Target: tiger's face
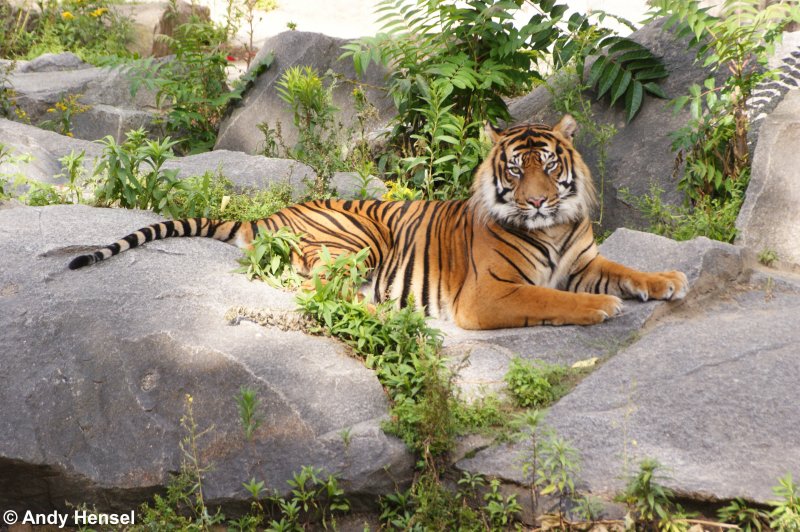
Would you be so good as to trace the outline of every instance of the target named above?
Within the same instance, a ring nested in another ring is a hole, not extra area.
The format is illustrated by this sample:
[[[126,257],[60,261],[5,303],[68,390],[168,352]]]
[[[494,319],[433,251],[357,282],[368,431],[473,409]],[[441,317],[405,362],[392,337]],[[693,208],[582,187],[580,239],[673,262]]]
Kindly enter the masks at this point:
[[[542,125],[530,125],[516,126],[500,132],[489,127],[488,131],[494,145],[486,159],[478,169],[473,186],[473,196],[482,206],[486,214],[500,223],[528,230],[542,229],[555,225],[576,222],[588,216],[595,202],[595,194],[590,172],[571,142],[578,127],[573,117],[566,114],[559,123],[552,128]]]

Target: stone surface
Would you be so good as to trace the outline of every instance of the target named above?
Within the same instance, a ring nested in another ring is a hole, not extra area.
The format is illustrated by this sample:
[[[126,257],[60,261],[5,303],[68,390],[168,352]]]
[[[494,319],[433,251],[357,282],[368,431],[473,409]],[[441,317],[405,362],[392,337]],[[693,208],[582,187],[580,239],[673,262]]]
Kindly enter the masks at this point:
[[[800,413],[796,408],[800,367],[797,363],[800,322],[800,277],[772,270],[722,283],[716,292],[707,292],[714,277],[719,284],[723,270],[733,275],[735,261],[727,265],[712,253],[703,259],[702,273],[683,305],[645,326],[638,334],[639,339],[610,358],[549,410],[545,422],[576,447],[581,457],[580,491],[609,499],[625,485],[625,475],[634,473],[643,458],[654,458],[666,467],[663,482],[680,496],[699,501],[722,501],[738,497],[764,504],[774,498],[771,488],[785,473],[800,474]],[[527,483],[520,465],[530,446],[519,442],[491,447],[457,463],[460,469],[498,476],[512,483]]]
[[[250,155],[235,151],[215,150],[215,151],[171,159],[165,163],[164,169],[177,169],[179,178],[201,175],[207,172],[217,173],[221,171],[231,181],[238,190],[267,189],[272,185],[287,183],[292,187],[294,198],[304,197],[308,190],[308,183],[313,183],[316,177],[312,168],[298,161],[286,159],[269,158],[258,155]]]
[[[127,131],[141,127],[150,128],[154,120],[155,94],[142,87],[135,96],[131,95],[129,78],[119,70],[87,66],[71,54],[59,54],[43,60],[38,59],[24,64],[8,76],[8,82],[15,92],[15,104],[27,113],[32,123],[37,125],[55,117],[48,110],[65,97],[71,95],[79,96],[76,101],[90,107],[82,113],[74,113],[71,120],[73,125],[72,133],[78,138],[95,140],[111,134],[118,141],[124,140]]]
[[[45,72],[53,72],[91,68],[91,65],[83,61],[71,52],[57,53],[59,54],[47,53],[29,61],[19,61],[15,70],[18,73]]]
[[[592,374],[575,391],[551,409],[548,419],[558,433],[574,442],[583,456],[584,466],[582,477],[594,493],[608,493],[623,486],[618,476],[625,468],[624,457],[632,469],[645,457],[655,458],[668,468],[666,485],[693,499],[727,500],[737,497],[764,503],[774,498],[771,488],[785,473],[800,474],[800,411],[795,407],[800,397],[800,368],[797,345],[800,340],[800,284],[794,292],[773,290],[768,295],[762,287],[721,298],[697,314],[665,322]]]
[[[289,106],[277,94],[276,85],[285,70],[293,66],[311,66],[322,77],[329,69],[348,80],[356,80],[352,59],[338,60],[343,51],[341,47],[348,41],[320,34],[297,31],[287,31],[267,40],[254,60],[256,64],[267,54],[273,53],[275,58],[270,68],[260,75],[252,87],[248,90],[239,104],[222,123],[215,149],[224,149],[256,153],[262,149],[264,138],[257,124],[266,123],[273,128],[280,122],[282,136],[286,145],[292,148],[297,142],[298,138]],[[368,99],[377,108],[379,117],[366,127],[371,130],[384,125],[394,113],[394,105],[385,92],[375,88],[384,85],[385,70],[371,65],[364,80]],[[340,81],[334,91],[333,104],[341,110],[336,114],[345,129],[354,125],[354,112],[352,98],[352,84]]]
[[[739,233],[736,242],[758,253],[765,250],[774,250],[781,260],[800,265],[800,213],[797,208],[800,197],[800,183],[797,178],[797,170],[800,166],[800,153],[797,148],[800,144],[800,90],[788,91],[783,100],[762,124],[752,166],[750,184],[736,224]]]
[[[64,500],[126,511],[163,486],[180,464],[184,396],[191,393],[198,430],[211,429],[200,441],[200,460],[213,467],[204,477],[204,494],[209,503],[235,504],[248,498],[241,483],[254,477],[279,490],[287,490],[286,480],[303,465],[314,465],[341,475],[342,485],[354,501],[388,491],[410,478],[412,462],[402,443],[381,433],[379,422],[386,415],[387,399],[374,374],[349,355],[344,347],[331,339],[265,328],[246,322],[231,327],[223,317],[230,307],[293,309],[294,296],[234,274],[238,249],[209,239],[173,239],[151,244],[85,270],[69,271],[65,266],[72,255],[108,242],[158,218],[151,213],[70,206],[35,208],[6,205],[0,211],[0,317],[0,507],[25,510],[64,509]],[[257,390],[263,422],[252,441],[244,440],[235,400],[242,385]],[[350,430],[349,446],[344,444],[341,431]]]
[[[164,169],[176,169],[180,178],[220,172],[232,181],[237,191],[265,190],[276,184],[289,184],[296,199],[303,197],[308,191],[307,181],[313,183],[315,176],[313,169],[295,160],[269,158],[224,150],[169,159],[164,165]],[[0,164],[0,174],[11,176],[23,175],[30,179],[52,184],[64,184],[65,180],[59,159],[73,152],[85,151],[83,165],[87,173],[91,174],[102,152],[102,146],[97,143],[72,138],[16,122],[0,119],[0,143],[10,147],[14,156],[31,155],[31,161],[25,162]],[[353,183],[345,177],[333,180],[346,188]]]
[[[84,166],[87,172],[91,172],[95,165],[95,161],[102,154],[102,148],[99,144],[69,137],[31,126],[0,118],[0,143],[10,148],[13,156],[31,155],[31,160],[26,163],[10,164],[6,163],[0,164],[0,174],[15,176],[22,175],[30,179],[51,184],[62,183],[66,180],[62,177],[58,177],[62,172],[62,166],[59,160],[73,152],[78,153],[85,151]]]
[[[602,228],[612,230],[618,227],[647,227],[648,223],[634,207],[620,195],[620,189],[625,188],[636,197],[650,192],[651,184],[656,184],[664,190],[663,198],[666,204],[683,204],[683,195],[677,188],[677,180],[672,177],[675,157],[671,150],[670,133],[686,125],[689,115],[687,110],[675,115],[668,101],[646,96],[638,114],[631,122],[626,124],[624,111],[620,105],[610,108],[607,101],[596,102],[593,93],[586,91],[583,96],[591,103],[595,121],[601,124],[612,124],[618,131],[607,146],[606,173],[603,183],[598,168],[599,154],[596,147],[591,146],[591,139],[579,132],[576,145],[592,171],[603,202]],[[662,57],[670,75],[660,83],[668,97],[674,98],[684,93],[692,83],[701,83],[712,73],[694,64],[694,52],[687,49],[686,43],[661,30],[662,22],[656,21],[631,34],[631,38],[647,47],[656,55]],[[538,122],[553,124],[561,117],[552,106],[553,96],[551,90],[559,91],[559,82],[553,80],[553,89],[543,86],[510,104],[510,111],[514,122]]]

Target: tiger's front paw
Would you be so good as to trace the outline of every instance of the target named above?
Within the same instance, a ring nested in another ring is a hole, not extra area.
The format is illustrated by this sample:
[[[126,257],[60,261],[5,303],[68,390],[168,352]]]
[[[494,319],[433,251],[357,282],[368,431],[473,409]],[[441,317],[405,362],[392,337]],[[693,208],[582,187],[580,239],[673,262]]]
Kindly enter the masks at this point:
[[[684,298],[688,290],[688,279],[684,273],[677,271],[668,271],[670,272],[643,273],[636,277],[627,279],[623,284],[626,291],[630,296],[638,298],[642,301],[646,301],[650,299],[669,300],[678,300]]]
[[[562,322],[556,322],[553,324],[571,324],[586,325],[597,324],[602,322],[621,313],[623,308],[621,299],[615,296],[610,295],[578,294],[579,298],[579,303],[573,315],[569,316]]]

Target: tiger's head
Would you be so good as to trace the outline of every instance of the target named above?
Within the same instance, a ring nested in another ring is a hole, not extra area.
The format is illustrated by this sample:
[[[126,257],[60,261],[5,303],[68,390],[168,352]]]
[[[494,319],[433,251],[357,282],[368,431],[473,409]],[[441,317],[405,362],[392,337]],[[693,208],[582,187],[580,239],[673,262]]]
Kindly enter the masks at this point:
[[[521,125],[500,131],[488,125],[487,131],[493,143],[491,151],[476,172],[472,188],[472,197],[484,214],[502,224],[529,230],[543,229],[551,226],[575,222],[589,216],[596,203],[596,196],[591,173],[572,143],[578,125],[572,116],[566,114],[556,126],[534,125]]]

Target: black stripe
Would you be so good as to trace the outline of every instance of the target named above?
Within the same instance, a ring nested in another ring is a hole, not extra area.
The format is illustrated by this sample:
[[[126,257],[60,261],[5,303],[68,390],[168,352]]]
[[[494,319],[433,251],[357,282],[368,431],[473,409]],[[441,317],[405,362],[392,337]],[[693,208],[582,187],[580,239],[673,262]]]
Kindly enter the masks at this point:
[[[133,233],[128,235],[123,238],[126,242],[128,242],[130,248],[134,248],[138,246],[139,245],[139,241],[138,236],[135,234],[137,233]]]
[[[405,273],[404,271],[403,287],[400,304],[401,308],[405,307],[407,304],[408,294],[410,289],[414,267],[415,251],[415,247],[412,247],[406,266]]]

